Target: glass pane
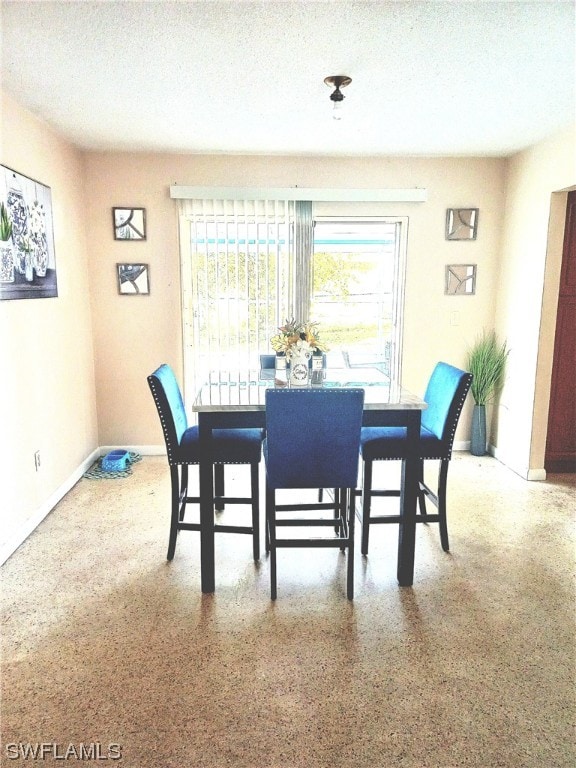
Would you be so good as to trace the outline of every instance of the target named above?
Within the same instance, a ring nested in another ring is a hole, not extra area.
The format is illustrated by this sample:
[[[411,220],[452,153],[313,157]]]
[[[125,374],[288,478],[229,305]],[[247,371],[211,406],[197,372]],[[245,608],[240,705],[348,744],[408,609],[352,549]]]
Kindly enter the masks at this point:
[[[390,352],[393,335],[393,309],[396,242],[396,225],[380,222],[316,222],[314,237],[312,319],[319,321],[322,338],[330,347],[329,364],[352,366],[377,366],[386,373],[390,373]]]
[[[193,349],[197,370],[223,369],[257,367],[259,363],[259,353],[269,351],[269,339],[281,321],[281,308],[285,303],[288,276],[287,262],[288,226],[283,224],[228,222],[203,224],[191,232],[191,258],[194,313]]]

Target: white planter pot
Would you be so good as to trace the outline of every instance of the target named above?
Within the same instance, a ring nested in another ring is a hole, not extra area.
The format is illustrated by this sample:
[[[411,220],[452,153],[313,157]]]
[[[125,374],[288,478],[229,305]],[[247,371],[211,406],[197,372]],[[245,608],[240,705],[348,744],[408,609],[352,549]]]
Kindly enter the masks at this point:
[[[303,351],[299,350],[291,355],[290,364],[290,386],[307,386],[309,382],[309,361],[311,354],[309,351]]]

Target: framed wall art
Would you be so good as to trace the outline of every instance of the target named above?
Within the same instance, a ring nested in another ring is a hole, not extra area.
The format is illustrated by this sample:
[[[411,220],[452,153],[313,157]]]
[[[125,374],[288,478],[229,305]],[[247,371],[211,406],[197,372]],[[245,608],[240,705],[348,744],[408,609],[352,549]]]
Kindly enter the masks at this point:
[[[57,281],[54,240],[51,188],[37,181],[2,165],[0,169],[0,300],[57,297]]]
[[[139,241],[146,240],[146,217],[144,208],[127,208],[114,207],[112,210],[113,216],[114,238],[117,240]]]
[[[477,235],[479,208],[465,208],[463,209],[447,209],[446,216],[446,240],[475,240]]]
[[[445,295],[474,295],[476,283],[476,265],[467,265],[459,264],[457,265],[447,265],[445,275]]]
[[[116,265],[117,273],[118,293],[125,295],[148,295],[150,292],[149,275],[149,264],[120,263]]]

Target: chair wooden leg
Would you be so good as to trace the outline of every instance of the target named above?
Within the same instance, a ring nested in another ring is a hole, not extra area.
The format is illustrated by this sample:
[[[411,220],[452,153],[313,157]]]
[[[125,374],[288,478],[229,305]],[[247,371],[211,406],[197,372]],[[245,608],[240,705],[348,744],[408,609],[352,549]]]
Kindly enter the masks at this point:
[[[276,601],[277,595],[276,551],[275,501],[275,491],[267,486],[266,491],[266,511],[267,533],[267,542],[270,555],[270,571],[271,599]]]
[[[372,461],[368,460],[364,460],[363,465],[362,490],[362,527],[361,550],[363,555],[368,555],[369,533],[371,502],[372,478]]]
[[[168,562],[173,559],[175,552],[176,540],[178,532],[178,526],[180,511],[180,489],[181,485],[179,475],[179,466],[170,466],[171,484],[171,519],[167,557]],[[185,468],[181,467],[182,471]]]
[[[355,494],[353,489],[346,489],[341,492],[346,501],[348,517],[348,532],[349,542],[348,546],[347,577],[347,598],[353,601],[354,593],[354,548],[355,512]]]
[[[214,464],[214,497],[224,497],[224,464]],[[224,501],[220,501],[215,503],[215,510],[219,512],[224,510]]]
[[[339,514],[341,514],[337,501],[338,495],[338,489],[333,489],[334,497],[334,508],[333,512],[334,522],[334,532],[338,535],[342,535],[341,529],[341,525],[339,523]]]
[[[180,465],[180,505],[178,518],[181,523],[184,518],[186,505],[182,502],[188,495],[188,465],[184,464],[185,465]]]
[[[447,484],[447,477],[449,465],[449,460],[441,460],[438,479],[438,509],[441,544],[443,551],[449,551],[449,542],[447,525],[446,506]]]
[[[347,512],[347,508],[345,505],[345,500],[344,491],[339,488],[333,489],[334,509],[333,514],[335,522],[334,531],[340,538],[344,538],[346,534],[344,522]],[[340,549],[343,553],[345,550],[345,545]]]
[[[253,463],[250,465],[251,477],[251,495],[252,501],[251,505],[252,511],[253,545],[253,556],[255,561],[259,560],[260,556],[260,540],[259,517],[259,463]]]
[[[418,478],[418,502],[420,514],[424,516],[426,515],[426,495],[422,487],[424,479],[424,461],[420,459],[419,463]]]

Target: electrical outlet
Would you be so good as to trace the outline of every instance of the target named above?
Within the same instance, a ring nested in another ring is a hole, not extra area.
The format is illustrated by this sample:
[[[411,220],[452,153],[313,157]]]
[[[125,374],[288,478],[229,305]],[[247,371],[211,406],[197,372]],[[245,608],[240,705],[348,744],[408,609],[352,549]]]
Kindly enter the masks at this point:
[[[35,467],[36,471],[39,471],[41,464],[40,452],[39,450],[35,452],[34,457]]]

